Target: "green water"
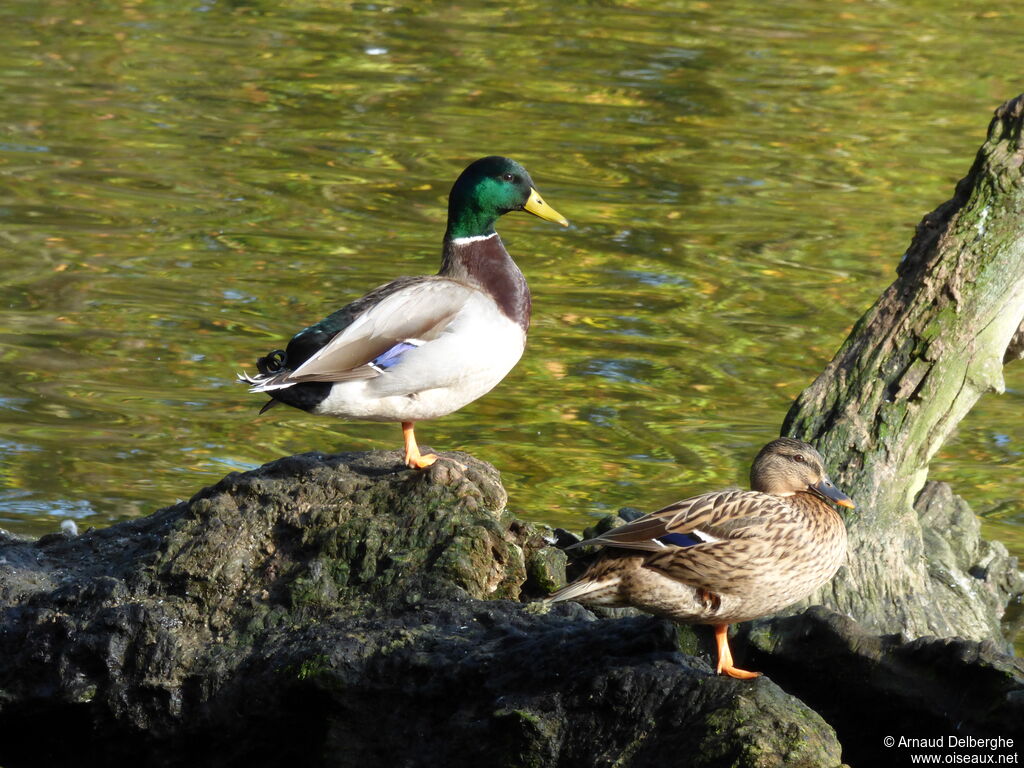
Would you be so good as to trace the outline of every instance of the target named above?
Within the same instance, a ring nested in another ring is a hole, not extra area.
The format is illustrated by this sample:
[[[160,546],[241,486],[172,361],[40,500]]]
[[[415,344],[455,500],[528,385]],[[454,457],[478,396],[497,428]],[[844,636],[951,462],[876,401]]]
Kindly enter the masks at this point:
[[[532,519],[578,528],[600,513],[626,505],[649,509],[691,493],[743,481],[750,458],[777,430],[790,403],[830,358],[856,319],[889,282],[919,218],[947,198],[972,161],[994,106],[1022,91],[1018,3],[726,2],[394,4],[323,2],[78,3],[7,0],[0,8],[0,241],[6,273],[0,292],[0,339],[5,373],[0,384],[0,527],[32,534],[54,531],[65,517],[95,527],[151,512],[221,477],[294,452],[399,448],[398,426],[330,421],[284,408],[256,417],[262,399],[233,382],[235,373],[306,325],[392,276],[436,271],[448,188],[464,165],[483,154],[506,153],[527,165],[545,198],[573,222],[567,231],[524,215],[507,215],[498,227],[534,290],[534,322],[525,359],[496,391],[454,415],[417,428],[421,442],[438,449],[465,449],[501,468],[515,510]],[[1024,430],[1021,419],[1024,365],[1008,368],[1008,394],[984,398],[932,468],[986,517],[987,530],[1024,555]]]

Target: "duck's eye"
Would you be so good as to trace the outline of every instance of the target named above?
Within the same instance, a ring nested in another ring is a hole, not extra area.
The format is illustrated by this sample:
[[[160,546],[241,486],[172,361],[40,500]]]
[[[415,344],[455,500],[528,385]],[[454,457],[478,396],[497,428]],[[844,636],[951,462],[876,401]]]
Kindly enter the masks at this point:
[[[502,179],[507,182],[512,182],[515,178],[513,174],[511,173],[506,173],[502,175]]]
[[[797,454],[793,455],[793,460],[797,462],[804,462],[805,460],[804,456],[801,454]]]

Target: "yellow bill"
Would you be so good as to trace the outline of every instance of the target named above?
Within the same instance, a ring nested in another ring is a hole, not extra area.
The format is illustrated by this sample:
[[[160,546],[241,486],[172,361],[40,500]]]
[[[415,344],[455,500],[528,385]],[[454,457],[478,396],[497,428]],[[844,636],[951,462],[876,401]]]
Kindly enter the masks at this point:
[[[568,220],[544,202],[540,195],[535,189],[531,188],[531,193],[528,200],[523,206],[524,210],[542,219],[560,224],[564,226],[569,226]]]

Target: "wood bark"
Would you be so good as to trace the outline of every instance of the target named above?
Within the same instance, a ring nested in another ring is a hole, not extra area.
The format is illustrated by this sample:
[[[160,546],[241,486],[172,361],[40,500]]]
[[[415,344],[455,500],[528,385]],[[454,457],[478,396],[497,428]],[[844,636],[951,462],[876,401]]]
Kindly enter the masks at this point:
[[[977,521],[959,516],[945,531],[934,529],[945,517],[914,508],[927,480],[929,462],[982,394],[1004,391],[1003,364],[1024,356],[1024,148],[1022,142],[1024,95],[998,108],[971,170],[957,185],[954,197],[923,218],[897,270],[897,278],[862,317],[827,368],[790,408],[782,432],[814,442],[830,460],[839,484],[857,500],[858,507],[848,518],[850,553],[846,567],[816,598],[882,632],[999,639],[999,617],[1021,583],[1015,560],[1000,546],[979,541]],[[958,554],[943,561],[944,547]]]

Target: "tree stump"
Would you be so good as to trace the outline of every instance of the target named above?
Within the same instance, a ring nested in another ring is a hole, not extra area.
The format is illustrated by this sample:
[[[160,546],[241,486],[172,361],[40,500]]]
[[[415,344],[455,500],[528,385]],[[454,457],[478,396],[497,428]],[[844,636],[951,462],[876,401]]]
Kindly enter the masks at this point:
[[[787,415],[782,433],[814,442],[832,462],[835,479],[859,504],[848,520],[850,543],[848,563],[836,579],[809,602],[824,602],[879,631],[998,640],[1003,643],[998,620],[1024,584],[1015,562],[1001,545],[981,541],[974,515],[936,513],[934,493],[924,494],[929,462],[983,393],[1004,391],[1003,364],[1024,355],[1024,187],[1022,134],[1024,95],[998,108],[971,170],[957,185],[954,197],[923,218],[898,268],[896,279],[863,316],[822,374],[799,397]]]

